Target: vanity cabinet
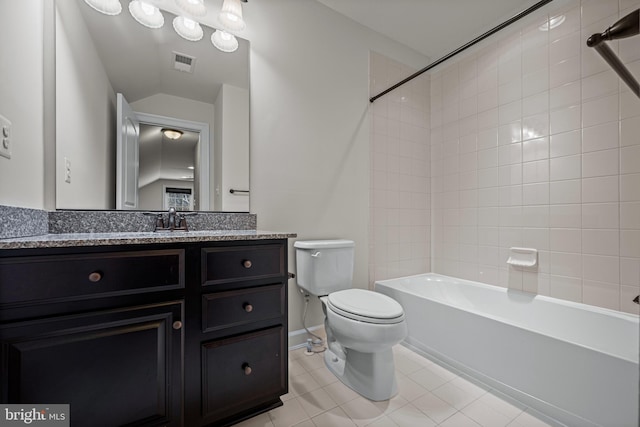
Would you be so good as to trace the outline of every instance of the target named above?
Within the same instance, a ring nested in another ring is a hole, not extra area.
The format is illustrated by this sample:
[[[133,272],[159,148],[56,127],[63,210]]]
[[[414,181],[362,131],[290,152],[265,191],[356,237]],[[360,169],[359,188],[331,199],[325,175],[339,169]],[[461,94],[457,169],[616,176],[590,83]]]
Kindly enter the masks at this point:
[[[280,396],[287,392],[287,239],[265,240],[4,250],[0,250],[0,403],[70,403],[71,426],[216,426],[228,425],[281,405]]]

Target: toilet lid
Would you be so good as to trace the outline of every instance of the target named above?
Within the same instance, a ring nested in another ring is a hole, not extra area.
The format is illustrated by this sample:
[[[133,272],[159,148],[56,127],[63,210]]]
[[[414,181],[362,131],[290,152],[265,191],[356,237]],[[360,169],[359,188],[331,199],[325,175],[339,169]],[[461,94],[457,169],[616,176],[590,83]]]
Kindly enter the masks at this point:
[[[328,305],[330,309],[336,313],[354,320],[364,321],[370,323],[397,323],[404,320],[404,314],[402,306],[395,300],[383,294],[367,290],[359,289],[348,289],[329,294],[328,299]]]

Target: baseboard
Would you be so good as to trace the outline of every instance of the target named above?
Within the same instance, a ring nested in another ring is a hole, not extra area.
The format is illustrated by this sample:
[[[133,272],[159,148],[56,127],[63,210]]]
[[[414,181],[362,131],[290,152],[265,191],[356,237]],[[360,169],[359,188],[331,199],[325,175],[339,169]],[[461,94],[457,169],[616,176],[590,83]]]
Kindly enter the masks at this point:
[[[306,343],[308,336],[308,332],[304,329],[297,330],[288,332],[288,349],[293,350],[304,347]],[[312,332],[318,331],[318,335],[323,336],[324,334],[324,325],[317,325],[307,328]]]

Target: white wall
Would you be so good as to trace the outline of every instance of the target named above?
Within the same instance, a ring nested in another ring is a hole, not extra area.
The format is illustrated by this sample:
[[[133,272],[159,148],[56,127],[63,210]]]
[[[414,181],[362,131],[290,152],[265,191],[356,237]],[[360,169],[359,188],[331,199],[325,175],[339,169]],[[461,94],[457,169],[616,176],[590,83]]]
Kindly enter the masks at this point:
[[[430,271],[430,105],[429,98],[430,84],[429,75],[425,73],[399,88],[376,100],[370,110],[372,123],[370,151],[371,160],[370,201],[370,213],[369,284],[372,288],[375,280],[401,277]],[[398,62],[372,51],[370,75],[371,95],[379,93],[416,71]]]
[[[223,84],[216,100],[216,136],[214,145],[215,175],[212,190],[215,210],[234,211],[238,212],[249,211],[249,196],[243,193],[237,194],[230,194],[229,189],[249,190],[249,92],[245,89]]]
[[[42,209],[44,204],[43,125],[43,0],[0,1],[0,14],[3,18],[3,22],[0,26],[0,40],[4,41],[1,48],[0,64],[0,113],[12,122],[12,159],[0,158],[0,204]]]
[[[171,95],[160,93],[135,101],[130,104],[134,111],[174,118],[189,121],[199,122],[208,124],[210,133],[209,140],[209,165],[214,165],[214,151],[212,148],[216,130],[215,124],[215,106],[211,104]],[[198,209],[205,210],[213,209],[213,201],[211,198],[208,206],[199,206]],[[200,152],[196,148],[196,165],[200,165],[199,158]],[[198,170],[195,171],[196,185],[198,180]],[[200,189],[196,189],[196,197]]]
[[[94,45],[76,2],[57,2],[56,27],[56,207],[67,209],[115,209],[115,94],[111,86],[100,58],[96,53]],[[65,182],[65,158],[69,160],[71,165],[71,183]]]
[[[640,312],[632,300],[640,290],[640,101],[585,41],[588,35],[601,31],[640,5],[639,0],[570,0],[562,10],[543,9],[522,26],[514,26],[489,39],[482,47],[442,65],[431,77],[432,211],[433,271],[535,293],[635,313]],[[509,248],[515,246],[538,248],[540,266],[534,271],[506,266]],[[636,77],[640,76],[640,51],[637,37],[610,44]],[[565,23],[544,33],[537,28],[547,15],[565,14]]]
[[[251,211],[257,214],[259,229],[297,232],[300,239],[343,238],[356,240],[354,286],[366,289],[368,280],[369,150],[368,90],[369,50],[376,50],[418,69],[428,63],[426,58],[363,27],[312,0],[273,0],[266,2],[249,2],[245,8],[248,37],[251,41]],[[303,302],[294,281],[290,280],[289,313],[290,330],[300,330]],[[307,325],[321,324],[322,316],[319,303],[314,298]],[[295,258],[291,243],[289,249],[289,270],[295,272]]]

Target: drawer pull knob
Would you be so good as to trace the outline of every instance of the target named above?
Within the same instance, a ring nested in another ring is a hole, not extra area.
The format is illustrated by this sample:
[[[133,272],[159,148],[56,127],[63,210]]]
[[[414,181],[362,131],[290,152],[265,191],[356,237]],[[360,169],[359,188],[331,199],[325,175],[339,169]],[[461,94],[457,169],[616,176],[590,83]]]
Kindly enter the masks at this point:
[[[248,303],[245,303],[243,306],[244,310],[248,313],[252,312],[253,311],[253,307],[252,304]]]
[[[252,371],[252,369],[247,362],[242,365],[243,372],[244,370],[245,375],[251,375]]]
[[[96,271],[89,274],[88,278],[90,282],[95,282],[93,283],[99,282],[102,278],[103,277],[101,272],[97,271]]]
[[[248,269],[252,267],[252,263],[251,260],[244,260],[243,262],[243,266]]]
[[[174,321],[172,327],[173,325],[173,329],[178,330],[182,328],[183,324],[181,321]]]

